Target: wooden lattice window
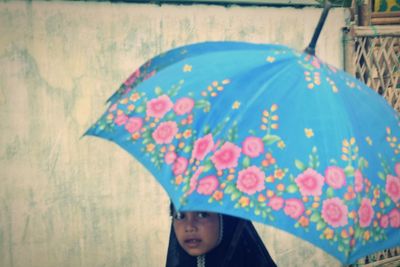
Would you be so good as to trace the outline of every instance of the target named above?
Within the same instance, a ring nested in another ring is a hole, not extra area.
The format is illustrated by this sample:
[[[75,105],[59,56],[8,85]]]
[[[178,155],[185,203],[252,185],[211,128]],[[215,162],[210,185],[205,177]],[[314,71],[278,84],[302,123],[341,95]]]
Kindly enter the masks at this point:
[[[373,89],[384,96],[387,100],[396,110],[400,111],[400,26],[379,26],[374,27],[353,27],[351,34],[352,42],[349,43],[350,47],[348,51],[352,51],[348,56],[347,70]]]

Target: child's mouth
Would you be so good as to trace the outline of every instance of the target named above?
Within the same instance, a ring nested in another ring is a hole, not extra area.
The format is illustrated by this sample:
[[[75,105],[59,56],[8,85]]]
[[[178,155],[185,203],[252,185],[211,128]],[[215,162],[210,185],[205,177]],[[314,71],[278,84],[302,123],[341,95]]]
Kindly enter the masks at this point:
[[[201,241],[201,239],[191,238],[193,239],[187,239],[184,241],[187,246],[191,248],[194,248],[200,245]]]

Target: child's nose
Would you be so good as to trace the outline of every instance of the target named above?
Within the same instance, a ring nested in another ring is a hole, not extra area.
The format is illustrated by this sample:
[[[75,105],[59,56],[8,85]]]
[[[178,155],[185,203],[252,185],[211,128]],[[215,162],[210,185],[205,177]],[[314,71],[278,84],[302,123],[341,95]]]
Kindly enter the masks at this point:
[[[193,216],[187,216],[185,224],[185,231],[188,232],[192,232],[197,230],[197,221],[195,217]]]

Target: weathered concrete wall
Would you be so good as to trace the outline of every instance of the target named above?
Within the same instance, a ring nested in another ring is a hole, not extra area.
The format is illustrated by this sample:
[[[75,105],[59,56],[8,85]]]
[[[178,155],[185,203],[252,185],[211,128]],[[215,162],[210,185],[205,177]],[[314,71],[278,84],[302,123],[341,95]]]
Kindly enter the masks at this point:
[[[81,138],[82,133],[103,113],[105,101],[131,72],[146,60],[163,51],[179,45],[208,40],[237,40],[255,42],[283,43],[302,50],[308,43],[321,13],[320,9],[271,8],[199,6],[166,6],[80,2],[20,2],[0,2],[0,266],[8,267],[127,266],[164,266],[169,231],[168,198],[162,189],[145,169],[116,145],[94,138]],[[261,225],[257,225],[272,255],[280,266],[338,266],[336,261],[311,245],[279,231]],[[341,27],[345,24],[346,12],[342,9],[333,9],[329,16],[318,46],[317,54],[326,61],[338,67],[342,67]]]

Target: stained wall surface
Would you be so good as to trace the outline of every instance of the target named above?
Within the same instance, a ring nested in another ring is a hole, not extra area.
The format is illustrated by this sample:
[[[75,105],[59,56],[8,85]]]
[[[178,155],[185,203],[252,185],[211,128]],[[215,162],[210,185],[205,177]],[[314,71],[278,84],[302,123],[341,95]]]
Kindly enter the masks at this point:
[[[300,51],[309,43],[322,9],[310,8],[297,9],[291,8],[256,7],[189,6],[85,2],[17,2],[0,2],[0,267],[137,266],[164,266],[170,223],[168,215],[168,197],[152,176],[136,161],[116,145],[100,139],[80,136],[103,112],[106,100],[132,72],[150,57],[174,47],[195,42],[217,40],[230,40],[286,44]],[[337,261],[310,244],[278,230],[257,224],[258,229],[278,266],[340,266]],[[341,29],[345,24],[348,14],[345,9],[338,8],[331,11],[318,44],[317,54],[327,62],[341,69],[343,52]]]

